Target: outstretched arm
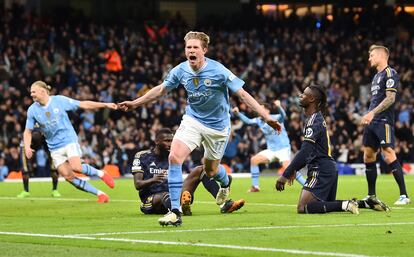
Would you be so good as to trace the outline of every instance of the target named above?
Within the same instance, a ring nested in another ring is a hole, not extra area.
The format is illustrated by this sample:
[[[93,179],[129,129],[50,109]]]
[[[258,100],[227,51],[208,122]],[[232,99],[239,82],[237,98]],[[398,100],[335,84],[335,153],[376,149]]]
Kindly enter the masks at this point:
[[[265,108],[260,105],[251,95],[242,88],[240,88],[236,93],[239,98],[250,108],[256,112],[263,118],[266,123],[280,133],[281,131],[281,124],[277,121],[272,119],[272,118],[268,112],[266,112]]]
[[[79,107],[79,108],[87,110],[94,110],[98,109],[105,108],[116,110],[117,109],[117,105],[114,103],[107,103],[91,101],[81,101]]]
[[[238,107],[234,107],[232,110],[233,113],[240,118],[241,121],[249,125],[254,125],[258,123],[254,120],[256,119],[251,119],[247,117],[247,116],[240,112]]]
[[[285,118],[286,118],[286,113],[285,111],[281,105],[281,104],[280,100],[275,100],[274,103],[277,108],[278,108],[279,112],[278,121],[282,123],[283,123]]]
[[[121,110],[125,111],[129,111],[138,107],[155,101],[159,99],[168,93],[168,91],[164,84],[161,84],[157,86],[148,91],[146,94],[132,101],[125,101],[118,104],[118,106]]]

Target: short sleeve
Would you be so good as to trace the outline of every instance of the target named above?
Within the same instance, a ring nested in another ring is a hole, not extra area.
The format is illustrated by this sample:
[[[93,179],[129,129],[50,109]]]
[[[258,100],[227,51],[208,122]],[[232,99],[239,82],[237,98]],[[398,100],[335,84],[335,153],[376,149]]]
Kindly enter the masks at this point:
[[[144,172],[142,167],[143,165],[143,163],[141,161],[141,157],[142,157],[141,153],[137,153],[134,158],[132,165],[131,172],[134,173],[142,173]]]
[[[60,95],[55,97],[58,99],[59,105],[61,105],[65,111],[74,111],[78,109],[80,105],[80,101],[64,96]]]
[[[240,89],[242,88],[245,83],[242,79],[239,78],[235,75],[228,69],[223,66],[223,68],[225,79],[225,84],[232,92],[236,92]]]
[[[304,141],[309,141],[307,142],[315,143],[317,140],[320,134],[321,130],[320,126],[316,124],[312,124],[307,126],[306,127],[304,130]]]
[[[176,66],[169,72],[165,79],[163,83],[167,90],[171,90],[178,87],[180,83],[179,74],[180,71],[179,66]]]
[[[27,114],[26,125],[26,129],[33,130],[35,125],[35,121],[32,109],[30,108],[29,107]]]

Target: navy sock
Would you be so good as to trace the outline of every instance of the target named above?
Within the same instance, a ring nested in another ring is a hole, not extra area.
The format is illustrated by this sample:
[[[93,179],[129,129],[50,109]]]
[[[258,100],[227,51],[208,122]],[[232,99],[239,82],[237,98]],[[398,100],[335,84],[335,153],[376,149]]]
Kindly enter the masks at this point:
[[[365,163],[366,169],[366,178],[368,185],[368,195],[376,195],[376,185],[377,173],[377,169],[376,162],[372,162],[370,163]]]
[[[307,213],[311,214],[318,213],[324,213],[338,211],[343,211],[342,206],[342,201],[323,202],[321,201],[313,201],[315,202],[308,203],[305,207],[306,214]]]
[[[390,168],[395,180],[397,183],[399,187],[400,191],[400,195],[405,195],[408,197],[406,190],[405,182],[404,180],[404,176],[401,165],[400,164],[398,160],[396,160],[390,164],[389,165]]]

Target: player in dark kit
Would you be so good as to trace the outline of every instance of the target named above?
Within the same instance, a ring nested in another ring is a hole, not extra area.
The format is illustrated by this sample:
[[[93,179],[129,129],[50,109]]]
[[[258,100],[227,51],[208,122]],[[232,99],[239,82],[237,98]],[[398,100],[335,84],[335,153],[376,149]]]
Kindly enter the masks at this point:
[[[167,178],[168,168],[168,157],[173,136],[171,129],[164,128],[158,131],[156,135],[155,142],[156,146],[152,149],[138,152],[135,156],[132,167],[132,171],[134,178],[134,184],[139,193],[141,201],[141,211],[145,214],[166,214],[171,207]],[[215,197],[220,189],[219,185],[213,180],[206,176],[203,171],[203,166],[199,166],[192,170],[184,182],[183,191],[181,198],[182,210],[184,215],[191,215],[191,204],[194,197],[194,193],[199,183],[202,182],[205,188]],[[221,205],[220,213],[230,213],[241,208],[244,204],[244,200],[233,201],[230,199]]]
[[[368,196],[360,202],[360,207],[369,207],[369,202],[373,200],[379,201],[376,197],[376,181],[377,177],[376,158],[379,147],[385,161],[388,165],[399,187],[400,193],[400,198],[393,204],[400,205],[408,204],[411,202],[407,194],[402,168],[397,159],[394,149],[394,125],[395,119],[394,108],[394,104],[399,84],[399,77],[396,71],[388,65],[389,51],[386,47],[379,45],[372,45],[369,50],[369,60],[371,67],[376,68],[377,72],[372,81],[371,90],[371,101],[368,113],[361,118],[361,125],[365,126],[363,135],[364,153],[364,161],[366,168],[366,176],[368,184]],[[388,210],[387,206],[384,210]]]
[[[305,114],[307,118],[304,129],[304,140],[300,150],[286,169],[283,174],[276,182],[276,189],[283,192],[286,182],[291,185],[295,177],[295,173],[306,165],[308,169],[307,179],[302,189],[297,209],[297,213],[320,213],[348,211],[354,214],[359,214],[358,203],[354,200],[335,200],[337,188],[338,174],[335,162],[331,155],[330,139],[323,113],[326,113],[326,94],[323,88],[315,85],[311,85],[305,89],[303,93],[299,96],[300,100],[300,104],[304,109]]]
[[[62,195],[57,191],[58,179],[59,176],[56,169],[53,164],[52,158],[50,157],[50,153],[45,146],[45,141],[40,131],[34,130],[32,134],[32,143],[31,148],[37,151],[43,147],[45,150],[48,157],[48,161],[50,168],[50,173],[52,180],[52,194],[51,192],[52,197],[59,197]],[[20,155],[22,166],[22,177],[24,190],[16,196],[19,198],[25,198],[30,196],[29,187],[29,179],[30,175],[35,173],[41,167],[35,167],[36,159],[28,160],[26,157],[23,144],[21,144],[20,148]]]

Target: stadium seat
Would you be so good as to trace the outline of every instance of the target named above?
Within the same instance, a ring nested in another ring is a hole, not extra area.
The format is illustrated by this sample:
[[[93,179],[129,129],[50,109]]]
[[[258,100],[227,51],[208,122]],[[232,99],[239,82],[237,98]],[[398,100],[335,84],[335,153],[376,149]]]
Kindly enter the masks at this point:
[[[120,176],[120,171],[118,166],[110,164],[108,164],[104,166],[103,169],[104,170],[110,174],[113,178],[119,178]]]

